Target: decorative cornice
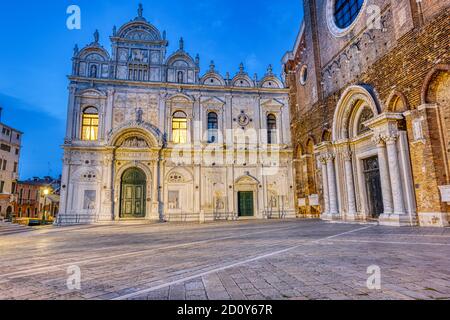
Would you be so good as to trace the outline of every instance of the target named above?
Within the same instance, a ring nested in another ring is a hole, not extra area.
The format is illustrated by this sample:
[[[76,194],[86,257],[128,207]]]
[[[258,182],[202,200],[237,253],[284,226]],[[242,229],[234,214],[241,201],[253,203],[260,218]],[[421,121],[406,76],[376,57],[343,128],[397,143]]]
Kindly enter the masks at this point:
[[[291,90],[288,88],[275,88],[253,87],[244,87],[222,86],[208,86],[200,84],[185,84],[162,82],[150,82],[136,81],[102,78],[87,78],[75,76],[68,76],[69,80],[79,83],[86,83],[90,85],[92,82],[105,85],[118,85],[151,88],[161,89],[161,88],[178,90],[180,88],[188,90],[200,90],[204,92],[212,92],[216,91],[223,92],[238,92],[245,93],[268,94],[288,94]]]

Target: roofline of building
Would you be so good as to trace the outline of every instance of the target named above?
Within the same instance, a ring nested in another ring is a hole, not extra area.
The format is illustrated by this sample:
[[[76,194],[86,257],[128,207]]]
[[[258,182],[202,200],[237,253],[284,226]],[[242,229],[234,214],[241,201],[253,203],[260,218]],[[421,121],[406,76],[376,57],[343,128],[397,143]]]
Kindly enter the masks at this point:
[[[285,64],[290,60],[294,58],[297,52],[301,42],[301,40],[304,34],[305,30],[305,21],[303,20],[296,38],[293,49],[291,51],[287,51],[283,57],[282,60],[282,64]]]
[[[25,133],[17,129],[5,124],[2,122],[0,122],[0,126],[1,124],[2,126],[12,130],[16,132],[17,133],[21,134],[21,135]]]

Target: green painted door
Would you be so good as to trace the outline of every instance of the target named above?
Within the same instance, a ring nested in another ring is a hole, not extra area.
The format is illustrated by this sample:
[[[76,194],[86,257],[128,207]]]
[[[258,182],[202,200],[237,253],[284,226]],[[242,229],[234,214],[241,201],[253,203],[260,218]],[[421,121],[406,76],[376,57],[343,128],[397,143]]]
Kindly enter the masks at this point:
[[[254,203],[253,192],[239,192],[238,194],[239,212],[239,216],[242,217],[249,217],[254,216]]]
[[[121,196],[121,218],[140,218],[145,217],[146,189],[146,180],[145,173],[140,170],[141,169],[133,168],[128,170],[124,173],[122,177]]]

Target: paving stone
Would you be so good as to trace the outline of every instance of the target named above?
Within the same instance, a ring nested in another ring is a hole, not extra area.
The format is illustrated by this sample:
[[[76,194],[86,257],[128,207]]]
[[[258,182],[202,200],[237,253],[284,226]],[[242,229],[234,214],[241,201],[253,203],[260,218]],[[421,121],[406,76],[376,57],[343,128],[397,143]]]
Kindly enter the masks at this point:
[[[388,300],[395,299],[450,299],[450,255],[442,252],[450,248],[450,229],[446,228],[437,232],[433,229],[374,227],[358,231],[362,226],[339,224],[332,225],[319,221],[243,221],[235,223],[221,223],[198,225],[185,225],[161,224],[99,226],[70,229],[49,228],[38,233],[31,232],[0,238],[2,257],[0,261],[0,299],[50,299],[54,300],[73,299],[201,300],[322,299]],[[81,271],[81,290],[69,290],[66,284],[68,263],[79,266]],[[378,264],[381,271],[381,290],[369,290],[365,284],[368,278],[367,267]],[[282,254],[266,255],[294,246],[298,247]],[[247,263],[243,262],[258,256],[262,257]]]

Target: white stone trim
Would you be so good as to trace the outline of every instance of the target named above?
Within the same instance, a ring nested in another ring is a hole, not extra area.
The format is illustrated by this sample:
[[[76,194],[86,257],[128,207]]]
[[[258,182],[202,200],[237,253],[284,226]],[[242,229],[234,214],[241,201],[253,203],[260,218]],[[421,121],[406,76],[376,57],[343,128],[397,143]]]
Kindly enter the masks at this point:
[[[351,25],[344,29],[340,28],[336,25],[334,13],[335,13],[335,4],[336,0],[326,0],[326,7],[325,11],[327,24],[329,30],[332,35],[337,38],[345,36],[352,30],[361,18],[363,11],[364,13],[368,1],[365,0],[357,16],[354,20]]]

